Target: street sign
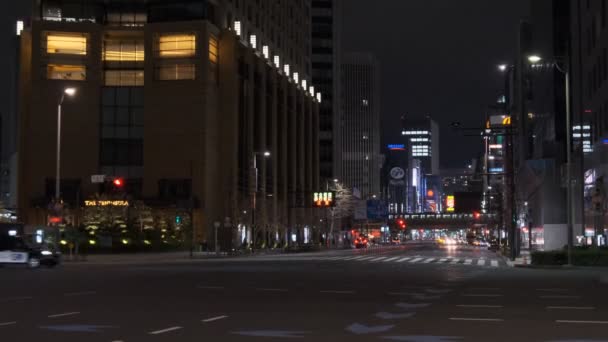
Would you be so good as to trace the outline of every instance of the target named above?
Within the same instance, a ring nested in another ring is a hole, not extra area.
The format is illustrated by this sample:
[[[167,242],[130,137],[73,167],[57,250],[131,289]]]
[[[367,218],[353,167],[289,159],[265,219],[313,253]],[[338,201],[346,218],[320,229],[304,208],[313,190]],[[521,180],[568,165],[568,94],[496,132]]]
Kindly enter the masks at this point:
[[[92,175],[91,178],[91,182],[94,184],[104,183],[105,181],[106,176],[104,175]]]

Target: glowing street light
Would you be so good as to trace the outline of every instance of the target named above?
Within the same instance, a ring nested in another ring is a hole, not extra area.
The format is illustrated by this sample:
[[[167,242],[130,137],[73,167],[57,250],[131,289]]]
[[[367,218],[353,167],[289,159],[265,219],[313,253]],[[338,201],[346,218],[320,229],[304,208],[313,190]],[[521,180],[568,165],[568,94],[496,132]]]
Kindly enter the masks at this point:
[[[528,57],[528,61],[531,63],[535,64],[540,62],[543,59],[540,56],[536,55],[532,55]]]
[[[508,66],[505,64],[500,64],[502,65],[498,65],[498,69],[502,72],[505,72],[507,70]]]

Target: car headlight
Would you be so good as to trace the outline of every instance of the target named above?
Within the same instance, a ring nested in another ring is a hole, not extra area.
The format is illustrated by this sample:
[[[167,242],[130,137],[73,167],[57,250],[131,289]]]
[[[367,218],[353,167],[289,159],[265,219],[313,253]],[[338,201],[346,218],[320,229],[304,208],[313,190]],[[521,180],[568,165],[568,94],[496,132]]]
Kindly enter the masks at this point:
[[[47,250],[43,250],[42,252],[41,250],[41,254],[45,256],[49,256],[53,254],[52,252]]]

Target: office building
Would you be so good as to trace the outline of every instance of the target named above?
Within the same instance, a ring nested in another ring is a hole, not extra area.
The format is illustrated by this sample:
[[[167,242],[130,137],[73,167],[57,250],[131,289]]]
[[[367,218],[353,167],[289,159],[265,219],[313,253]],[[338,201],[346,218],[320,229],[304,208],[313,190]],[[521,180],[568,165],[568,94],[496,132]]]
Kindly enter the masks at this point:
[[[36,4],[31,24],[21,34],[19,89],[19,214],[24,223],[41,224],[57,222],[89,227],[90,212],[102,206],[115,206],[121,218],[108,223],[139,227],[141,231],[162,229],[163,236],[176,238],[191,225],[195,242],[214,244],[214,227],[220,227],[222,248],[240,247],[255,242],[260,246],[276,243],[304,243],[317,221],[308,206],[310,192],[318,187],[318,102],[321,97],[311,82],[310,49],[310,5],[308,1],[201,1],[193,2],[155,1],[43,1]],[[51,213],[47,208],[55,196],[56,164],[57,106],[62,97],[60,196],[66,205]],[[118,178],[125,182],[111,192],[106,180]],[[136,214],[142,207],[153,214],[148,222]],[[67,87],[76,89],[74,97],[63,94]]]
[[[319,106],[319,113],[320,129],[319,133],[320,143],[320,171],[321,183],[331,181],[340,176],[342,166],[340,130],[340,89],[341,85],[339,77],[340,73],[341,47],[341,22],[342,0],[316,0],[311,3],[312,37],[312,81],[322,94],[322,101]]]
[[[347,186],[356,188],[360,191],[362,200],[380,194],[380,170],[381,166],[380,153],[380,114],[379,91],[379,67],[375,58],[369,54],[361,53],[351,53],[346,55],[342,62],[341,71],[342,93],[342,125],[341,129],[342,149],[342,179]]]
[[[437,123],[429,117],[422,119],[407,118],[402,118],[402,123],[403,127],[402,134],[406,139],[410,158],[421,160],[422,173],[427,174],[432,174],[437,175],[439,172],[439,162],[440,158],[439,147],[439,128]]]

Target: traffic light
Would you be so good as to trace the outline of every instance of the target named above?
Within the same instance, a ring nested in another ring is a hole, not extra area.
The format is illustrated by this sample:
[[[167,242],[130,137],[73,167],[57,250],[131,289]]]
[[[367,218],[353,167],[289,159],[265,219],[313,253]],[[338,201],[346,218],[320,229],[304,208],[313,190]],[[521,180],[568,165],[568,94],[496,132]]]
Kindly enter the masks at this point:
[[[479,212],[474,212],[473,215],[475,219],[479,219],[481,215]]]
[[[121,188],[124,184],[124,183],[123,179],[119,178],[115,178],[113,181],[114,186],[118,188]]]
[[[182,217],[178,215],[175,218],[175,223],[178,225],[182,223]]]
[[[397,223],[399,227],[399,228],[404,229],[406,225],[405,226],[405,221],[403,219],[399,219],[398,218]]]

